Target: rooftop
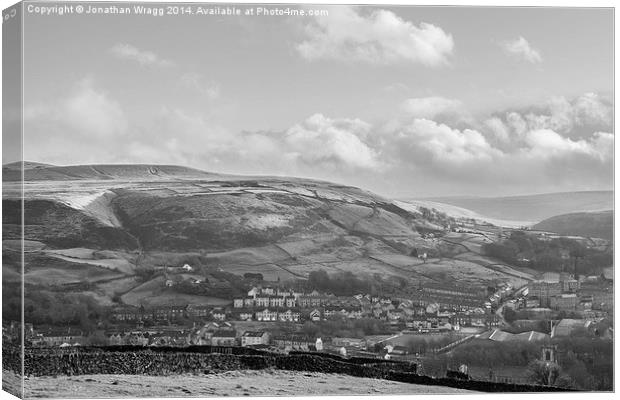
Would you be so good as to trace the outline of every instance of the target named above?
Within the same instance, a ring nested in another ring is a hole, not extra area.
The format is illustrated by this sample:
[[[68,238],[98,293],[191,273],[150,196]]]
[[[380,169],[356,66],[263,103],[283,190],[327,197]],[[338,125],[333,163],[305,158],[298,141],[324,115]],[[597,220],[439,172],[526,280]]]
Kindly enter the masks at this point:
[[[232,330],[218,330],[213,333],[213,337],[236,338],[236,332]]]
[[[267,333],[264,331],[247,331],[241,336],[246,337],[261,337]]]

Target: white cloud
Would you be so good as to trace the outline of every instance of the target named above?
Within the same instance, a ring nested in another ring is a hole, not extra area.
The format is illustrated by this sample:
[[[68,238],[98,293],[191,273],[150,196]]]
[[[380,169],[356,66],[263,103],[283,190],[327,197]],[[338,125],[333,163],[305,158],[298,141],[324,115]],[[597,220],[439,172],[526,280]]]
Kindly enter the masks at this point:
[[[510,141],[510,134],[509,129],[500,118],[494,117],[484,121],[484,125],[491,131],[493,136],[497,142],[504,143]]]
[[[516,112],[508,112],[506,115],[506,120],[507,124],[515,133],[517,138],[521,137],[528,131],[528,127],[527,123],[520,113]]]
[[[576,141],[562,136],[554,131],[546,129],[529,131],[525,137],[525,141],[529,147],[527,150],[527,156],[545,159],[561,157],[565,157],[571,155],[584,155],[600,161],[607,161],[612,159],[613,155],[613,134],[597,132],[592,135],[588,140],[582,139]]]
[[[491,146],[480,132],[470,129],[460,130],[426,119],[417,119],[397,132],[401,140],[405,138],[407,147],[419,156],[430,155],[434,162],[439,163],[446,162],[452,164],[483,160],[489,161],[502,153]]]
[[[129,128],[128,118],[120,104],[103,90],[97,87],[91,79],[86,78],[77,83],[75,87],[64,96],[60,96],[49,103],[27,104],[24,109],[24,128],[26,145],[25,156],[29,159],[40,160],[45,159],[51,162],[66,163],[70,160],[82,162],[95,162],[99,159],[105,159],[118,151],[118,144],[128,134]]]
[[[220,86],[215,82],[211,81],[207,81],[203,75],[196,73],[187,73],[182,75],[180,79],[183,86],[194,90],[212,100],[219,98],[220,94]]]
[[[453,51],[454,43],[451,35],[443,31],[440,27],[424,22],[418,26],[402,19],[390,11],[382,10],[375,11],[368,15],[363,15],[352,7],[341,6],[330,10],[329,17],[318,17],[305,27],[306,39],[296,46],[297,51],[307,60],[331,59],[343,61],[358,61],[375,64],[414,63],[435,66],[446,64]]]
[[[288,129],[285,134],[284,141],[288,148],[287,153],[302,162],[310,165],[327,164],[335,167],[366,168],[378,168],[379,164],[377,152],[371,148],[361,138],[370,130],[370,125],[360,120],[342,119],[333,120],[320,114],[315,114],[304,121]]]
[[[110,48],[110,53],[116,57],[123,59],[130,60],[138,63],[142,66],[168,67],[174,65],[170,60],[163,59],[153,52],[139,49],[132,45],[124,43],[119,43]]]
[[[594,93],[587,93],[570,100],[561,96],[552,97],[542,105],[537,105],[525,110],[506,112],[503,117],[505,127],[510,131],[509,136],[515,140],[521,139],[526,132],[540,130],[551,130],[570,137],[574,139],[587,137],[597,130],[610,130],[612,126],[613,105],[609,101]],[[491,130],[492,134],[496,134],[498,126],[496,122],[494,126],[486,126]],[[496,115],[492,118],[501,120],[500,116]]]
[[[501,44],[502,48],[509,54],[534,64],[539,63],[543,61],[541,53],[537,49],[533,48],[530,44],[524,37],[520,36],[520,37],[516,39],[511,41],[507,41]]]
[[[401,107],[407,114],[417,118],[433,119],[439,115],[446,114],[462,114],[464,113],[462,101],[440,97],[425,97],[423,98],[411,98],[404,101]]]
[[[108,138],[124,134],[127,130],[128,124],[126,116],[119,103],[113,99],[104,91],[95,87],[93,81],[87,78],[80,81],[67,97],[60,99],[52,105],[35,105],[27,106],[24,111],[24,118],[28,121],[43,121],[55,126],[60,126],[69,132],[73,132],[86,139],[94,137]]]
[[[574,109],[574,117],[577,124],[582,125],[593,125],[597,124],[605,126],[611,126],[613,115],[613,107],[611,103],[602,99],[597,93],[586,93],[585,94],[577,98],[573,105]]]
[[[591,93],[569,101],[556,97],[539,113],[530,112],[527,118],[514,111],[495,115],[472,125],[437,121],[447,111],[458,107],[458,102],[440,98],[418,100],[410,104],[422,117],[397,117],[381,125],[371,124],[360,119],[331,117],[315,114],[281,131],[231,132],[218,123],[217,116],[202,112],[191,113],[179,108],[163,107],[142,121],[130,120],[120,103],[86,78],[65,95],[60,95],[48,104],[31,105],[25,108],[26,157],[31,160],[62,164],[116,162],[178,164],[226,173],[303,176],[356,185],[372,190],[413,193],[417,185],[451,193],[466,190],[470,193],[489,194],[493,191],[540,192],[555,190],[584,190],[611,187],[614,137],[606,128],[595,129],[585,128],[582,137],[571,137],[570,132],[555,130],[550,127],[577,126],[577,121],[604,121],[608,118],[607,103]]]

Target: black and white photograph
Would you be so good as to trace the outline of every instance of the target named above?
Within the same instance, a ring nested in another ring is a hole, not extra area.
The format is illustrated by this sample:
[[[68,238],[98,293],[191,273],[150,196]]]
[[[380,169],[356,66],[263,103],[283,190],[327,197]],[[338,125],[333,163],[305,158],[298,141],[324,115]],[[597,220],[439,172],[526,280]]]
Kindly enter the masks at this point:
[[[3,398],[49,399],[265,397],[432,395],[499,395],[518,392],[542,396],[614,392],[614,197],[615,9],[611,2],[575,5],[382,4],[39,1],[2,1],[2,384]]]

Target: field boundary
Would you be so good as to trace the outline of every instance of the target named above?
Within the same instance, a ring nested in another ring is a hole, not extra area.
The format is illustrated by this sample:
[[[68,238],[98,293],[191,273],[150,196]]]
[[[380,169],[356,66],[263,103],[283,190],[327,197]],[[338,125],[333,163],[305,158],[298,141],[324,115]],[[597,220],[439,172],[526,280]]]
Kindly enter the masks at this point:
[[[389,380],[414,384],[441,386],[484,392],[556,392],[569,390],[555,387],[469,380],[465,379],[440,378],[418,375],[416,363],[370,359],[350,359],[323,353],[301,352],[286,354],[266,353],[257,350],[235,347],[195,346],[188,348],[139,348],[135,346],[118,346],[109,349],[90,347],[55,350],[26,349],[24,353],[25,376],[45,376],[107,374],[146,375],[169,375],[181,373],[204,373],[208,374],[222,371],[272,369],[329,373]],[[3,368],[15,371],[19,370],[22,352],[20,348],[5,348],[3,352]]]

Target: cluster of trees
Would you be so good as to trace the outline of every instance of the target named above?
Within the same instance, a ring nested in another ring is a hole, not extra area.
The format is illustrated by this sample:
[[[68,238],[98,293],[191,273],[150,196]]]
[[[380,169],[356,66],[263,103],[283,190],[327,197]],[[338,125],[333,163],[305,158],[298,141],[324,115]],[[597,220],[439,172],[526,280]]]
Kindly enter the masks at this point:
[[[321,292],[332,293],[337,296],[352,296],[358,294],[369,294],[373,296],[388,296],[407,293],[411,286],[408,280],[402,277],[394,276],[390,276],[386,277],[376,273],[372,275],[362,274],[356,275],[349,271],[342,272],[338,272],[330,274],[323,270],[319,270],[310,272],[308,280],[297,280],[292,286],[296,288],[308,291],[317,290]]]
[[[370,285],[368,280],[358,277],[349,271],[328,275],[326,271],[322,270],[312,271],[309,275],[307,282],[308,289],[313,290],[315,289],[319,291],[333,293],[338,296],[350,296],[359,293],[366,293],[370,292]]]
[[[593,390],[612,390],[613,386],[613,341],[601,339],[585,333],[584,334],[558,339],[554,339],[554,343],[558,345],[558,351],[560,355],[559,363],[564,373],[570,377],[575,387],[580,389]]]
[[[449,224],[456,224],[456,219],[447,215],[446,213],[439,211],[435,208],[419,207],[418,210],[422,215],[423,218],[431,222],[437,223],[441,225],[447,226]]]
[[[4,321],[21,321],[21,308],[22,310],[21,301],[22,293],[20,284],[16,282],[7,282],[3,280],[2,285],[2,317]]]
[[[528,366],[529,378],[535,383],[543,385],[551,385],[568,388],[581,390],[610,391],[613,387],[613,351],[611,342],[605,343],[599,340],[587,340],[591,343],[596,343],[595,346],[604,346],[606,352],[597,354],[579,352],[574,349],[562,349],[558,364],[553,363],[551,364],[536,360],[532,361]]]
[[[540,348],[538,344],[529,343],[511,342],[510,344],[488,340],[483,341],[475,340],[457,347],[452,352],[452,361],[458,364],[466,364],[474,366],[481,366],[487,368],[492,368],[498,366],[526,366],[540,355]]]
[[[547,386],[550,385],[570,389],[576,388],[573,381],[568,375],[564,373],[559,365],[554,363],[548,363],[538,360],[533,360],[528,366],[528,376],[531,382],[535,384]]]
[[[54,292],[27,287],[25,291],[24,306],[24,321],[39,325],[64,326],[77,326],[85,330],[93,329],[101,319],[107,318],[106,312],[93,297],[81,294],[73,293],[66,293]]]
[[[451,352],[450,361],[459,364],[464,364],[492,369],[502,366],[519,366],[527,369],[530,380],[534,383],[545,385],[550,384],[562,387],[586,390],[613,390],[613,341],[597,338],[586,332],[577,332],[570,337],[554,338],[550,344],[557,345],[558,364],[548,364],[540,361],[541,349],[541,343],[533,343],[481,341],[473,341],[457,347]]]
[[[575,240],[563,237],[550,240],[541,240],[535,235],[520,231],[513,231],[508,239],[499,242],[483,244],[482,249],[486,255],[503,261],[509,264],[526,266],[539,271],[553,271],[558,272],[564,270],[572,272],[576,266],[578,274],[600,274],[602,269],[612,265],[614,256],[610,253],[587,247]],[[568,259],[562,256],[568,252]]]
[[[146,282],[156,277],[158,275],[157,274],[155,270],[152,266],[139,266],[134,270],[138,280],[142,282]]]

